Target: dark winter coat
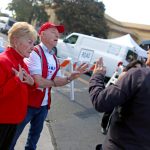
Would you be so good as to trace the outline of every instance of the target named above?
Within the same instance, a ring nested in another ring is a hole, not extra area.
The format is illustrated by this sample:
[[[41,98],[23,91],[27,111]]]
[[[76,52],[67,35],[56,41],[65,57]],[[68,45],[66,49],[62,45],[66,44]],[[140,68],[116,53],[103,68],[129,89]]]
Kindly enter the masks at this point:
[[[129,70],[127,74],[119,81],[114,85],[108,86],[110,87],[105,88],[104,83],[104,76],[101,74],[96,74],[91,77],[89,85],[89,91],[91,100],[96,110],[100,112],[107,112],[114,109],[112,117],[108,134],[105,141],[103,145],[103,150],[150,150],[150,68],[142,68],[140,69],[133,69]]]

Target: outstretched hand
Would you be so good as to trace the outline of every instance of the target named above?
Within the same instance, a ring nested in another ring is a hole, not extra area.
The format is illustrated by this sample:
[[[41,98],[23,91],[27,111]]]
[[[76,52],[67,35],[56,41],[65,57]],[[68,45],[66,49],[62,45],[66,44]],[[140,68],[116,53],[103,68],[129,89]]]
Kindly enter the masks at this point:
[[[93,74],[98,73],[102,73],[104,76],[106,73],[106,68],[107,67],[103,66],[103,58],[101,58],[103,57],[99,58],[98,62],[97,60],[95,66],[93,73]]]
[[[89,71],[88,68],[88,64],[84,63],[81,64],[81,65],[75,68],[75,69],[71,74],[69,78],[72,80],[76,79],[77,78],[81,75]]]

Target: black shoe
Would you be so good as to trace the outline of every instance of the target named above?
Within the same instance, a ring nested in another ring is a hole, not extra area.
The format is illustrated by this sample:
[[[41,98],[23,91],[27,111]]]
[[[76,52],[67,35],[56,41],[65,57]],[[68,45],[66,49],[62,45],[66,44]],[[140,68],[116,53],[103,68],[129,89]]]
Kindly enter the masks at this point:
[[[105,135],[107,134],[107,129],[106,129],[102,127],[101,128],[101,133]]]
[[[102,150],[101,147],[102,149],[102,144],[98,144],[97,146],[96,144],[96,149],[94,150]]]

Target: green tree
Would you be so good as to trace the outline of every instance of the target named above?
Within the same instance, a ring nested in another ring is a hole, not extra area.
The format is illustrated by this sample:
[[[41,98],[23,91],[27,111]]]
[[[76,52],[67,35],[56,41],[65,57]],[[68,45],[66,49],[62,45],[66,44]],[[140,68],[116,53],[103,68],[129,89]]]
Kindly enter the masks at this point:
[[[68,33],[71,32],[77,32],[85,34],[103,38],[107,38],[108,33],[109,29],[107,25],[104,17],[105,7],[103,3],[101,2],[97,2],[93,0],[54,0],[55,3],[57,3],[57,8],[56,6],[55,12],[57,17],[60,22],[61,23],[65,25],[65,28]]]
[[[12,0],[12,1],[10,4],[9,2],[8,9],[11,11],[15,12],[16,20],[19,21],[25,21],[31,23],[31,22],[36,20],[38,22],[42,23],[48,20],[49,17],[46,12],[45,9],[44,1],[42,0]]]

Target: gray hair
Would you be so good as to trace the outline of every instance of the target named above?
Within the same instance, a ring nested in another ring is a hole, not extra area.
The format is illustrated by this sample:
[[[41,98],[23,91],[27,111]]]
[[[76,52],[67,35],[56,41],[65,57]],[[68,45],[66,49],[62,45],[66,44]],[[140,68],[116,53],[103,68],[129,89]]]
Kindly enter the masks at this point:
[[[27,36],[34,38],[36,41],[37,37],[37,32],[32,25],[31,25],[26,22],[18,22],[14,23],[12,27],[9,29],[8,34],[8,41],[11,47],[12,46],[15,44],[13,42],[13,38],[19,38]]]

